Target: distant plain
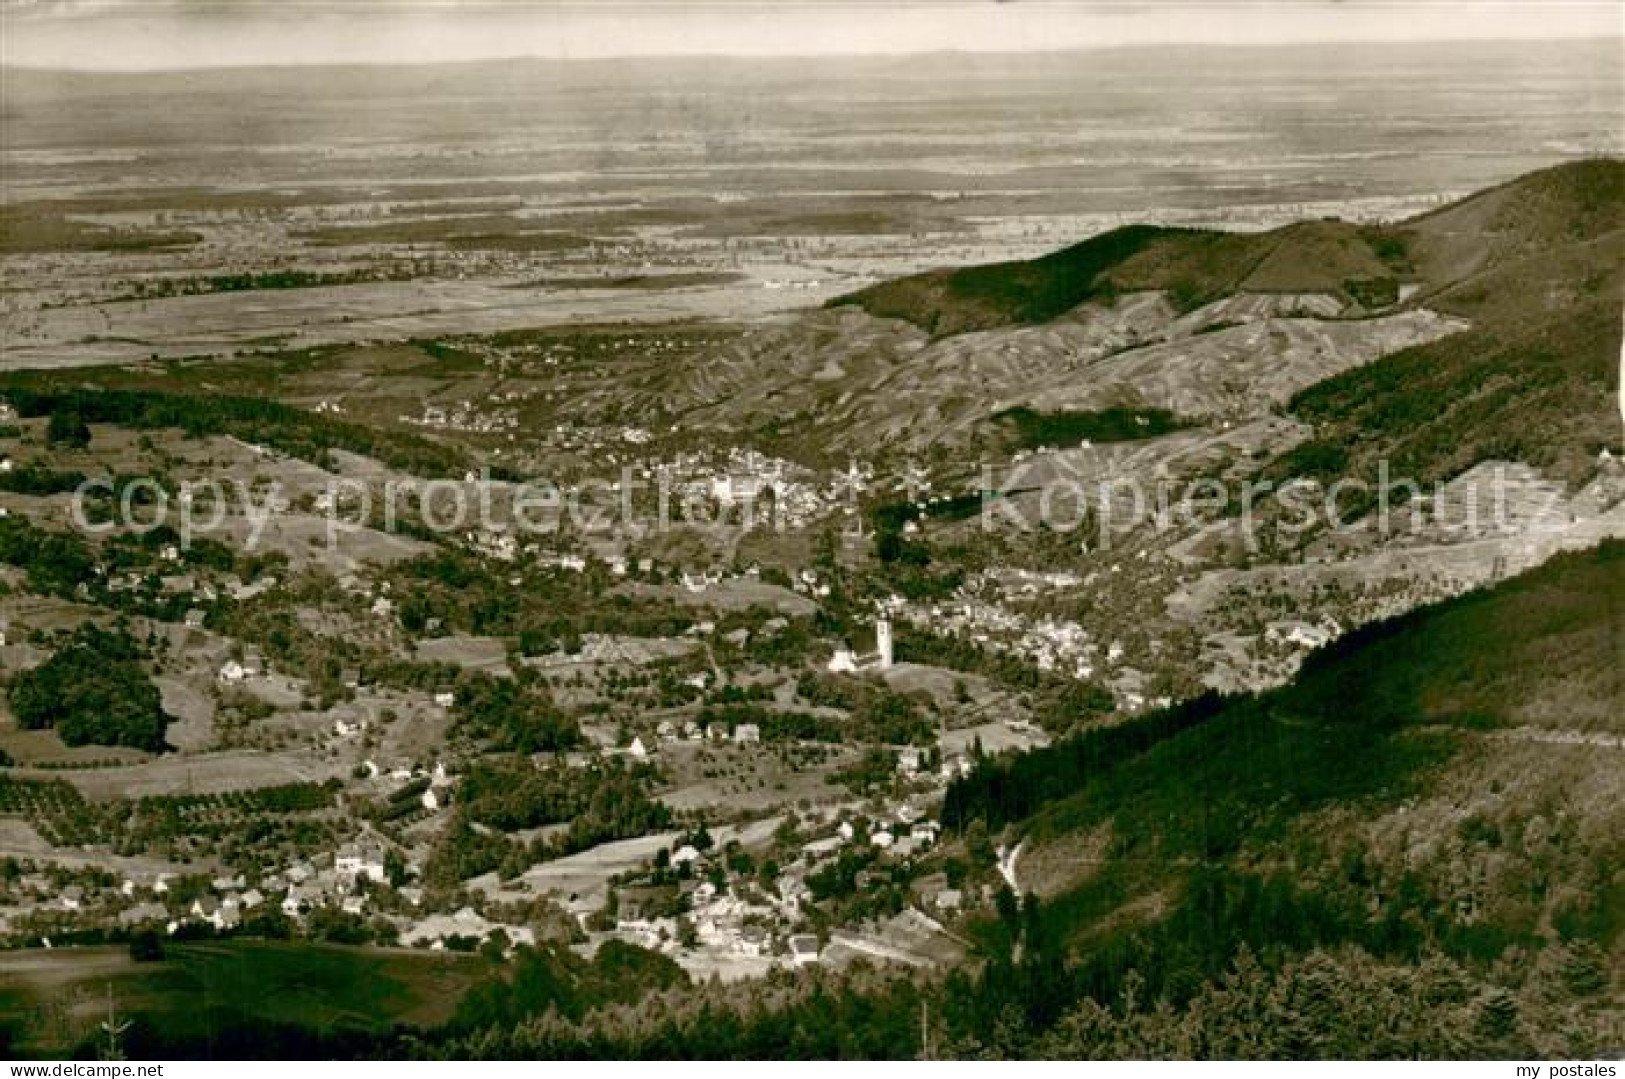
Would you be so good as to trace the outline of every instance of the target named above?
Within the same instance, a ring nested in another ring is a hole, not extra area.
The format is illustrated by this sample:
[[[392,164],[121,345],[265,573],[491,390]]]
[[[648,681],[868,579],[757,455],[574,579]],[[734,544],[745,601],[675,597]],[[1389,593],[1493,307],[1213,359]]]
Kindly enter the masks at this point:
[[[595,321],[758,320],[925,267],[1031,256],[1131,220],[1253,230],[1307,217],[1398,218],[1540,166],[1625,147],[1613,43],[1574,49],[1528,43],[1348,48],[1130,50],[1020,57],[942,55],[842,61],[509,62],[417,68],[262,69],[116,76],[6,69],[0,201],[0,368],[77,366],[160,357],[196,357]]]

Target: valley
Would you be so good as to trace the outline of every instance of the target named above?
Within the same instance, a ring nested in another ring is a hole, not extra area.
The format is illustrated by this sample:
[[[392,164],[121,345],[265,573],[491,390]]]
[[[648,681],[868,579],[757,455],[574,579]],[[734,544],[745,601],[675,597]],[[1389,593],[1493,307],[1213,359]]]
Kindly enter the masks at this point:
[[[1107,52],[1077,71],[988,60],[976,111],[932,58],[851,60],[844,100],[807,87],[775,111],[740,87],[788,89],[797,64],[686,65],[690,97],[652,98],[610,64],[504,64],[369,77],[334,67],[303,88],[253,69],[198,74],[220,97],[160,76],[8,70],[0,385],[0,1052],[49,1056],[93,1051],[105,993],[134,1017],[131,1050],[187,1058],[255,1047],[331,1056],[803,1055],[807,1056],[1588,1055],[1624,1037],[1625,916],[1617,784],[1625,629],[1625,451],[1619,414],[1625,191],[1605,49],[1398,48],[1385,65],[1317,50],[1212,53],[1206,93],[1172,74],[1143,78],[1108,106],[1168,122],[1108,124],[1094,98],[1144,59]],[[1549,96],[1438,128],[1485,80],[1486,56],[1550,80]],[[1225,104],[1271,77],[1309,89],[1246,125]],[[127,92],[146,110],[138,135],[109,131],[105,103]],[[466,115],[414,109],[409,75],[465,102]],[[249,144],[219,100],[259,91]],[[1377,121],[1399,99],[1438,140]],[[576,117],[523,108],[552,94],[589,103]],[[1046,119],[1003,137],[999,117],[1030,106]],[[1429,97],[1442,65],[1466,89]],[[277,1008],[255,1006],[260,986],[287,986]]]

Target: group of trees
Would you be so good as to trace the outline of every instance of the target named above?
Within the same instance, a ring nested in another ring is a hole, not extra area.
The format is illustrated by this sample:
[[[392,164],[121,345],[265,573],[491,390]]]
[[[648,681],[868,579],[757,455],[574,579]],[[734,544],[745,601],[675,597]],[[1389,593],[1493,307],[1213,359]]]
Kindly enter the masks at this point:
[[[510,571],[499,572],[473,555],[461,551],[442,550],[402,563],[395,569],[394,582],[403,598],[400,611],[401,625],[410,633],[422,635],[459,631],[482,635],[518,637],[520,654],[529,656],[579,651],[585,633],[652,637],[678,636],[693,626],[694,616],[669,599],[612,593],[613,580],[607,565],[593,560],[584,572],[533,568],[527,573],[524,587],[518,590],[508,583]]]
[[[160,694],[141,665],[142,653],[136,642],[121,626],[106,630],[88,622],[75,631],[44,664],[14,676],[8,691],[9,702],[21,726],[30,729],[53,728],[67,746],[90,744],[125,746],[159,753],[165,748],[165,732],[169,718],[163,710]]]
[[[97,548],[77,532],[45,529],[21,516],[0,517],[0,562],[20,567],[26,572],[29,591],[71,600],[88,600],[124,613],[175,621],[198,599],[178,593],[165,593],[160,586],[160,574],[178,571],[160,560],[163,549],[173,544],[180,549],[180,564],[195,569],[230,570],[251,577],[267,568],[280,568],[285,559],[278,554],[239,558],[222,543],[200,536],[183,545],[176,530],[163,525],[146,532],[111,535]],[[114,477],[111,496],[104,490],[85,499],[86,515],[93,521],[106,515],[131,477]],[[115,591],[110,582],[127,573],[137,575],[139,587]]]
[[[538,767],[523,759],[502,760],[489,758],[476,763],[463,778],[458,795],[467,815],[478,823],[507,832],[572,821],[616,804],[624,809],[650,809],[649,791],[656,776],[653,767],[610,758],[582,768],[560,764]]]
[[[454,719],[459,732],[478,738],[488,739],[501,748],[521,753],[559,752],[580,742],[580,730],[574,718],[556,706],[544,682],[530,671],[522,669],[514,678],[465,677],[456,692]]]
[[[650,993],[689,986],[689,978],[674,961],[655,952],[612,939],[599,947],[589,960],[562,946],[551,944],[521,950],[507,969],[470,991],[460,1003],[449,1029],[470,1034],[495,1029],[510,1029],[548,1012],[577,1021],[594,1008],[635,1003]]]
[[[80,487],[87,480],[84,474],[75,470],[62,470],[49,468],[35,463],[0,474],[0,491],[39,497],[71,492]]]
[[[296,458],[321,462],[333,448],[370,456],[414,474],[436,476],[462,475],[468,462],[458,450],[407,433],[379,431],[263,398],[252,397],[58,386],[46,376],[17,372],[0,381],[0,391],[23,417],[48,416],[47,438],[53,445],[82,446],[89,443],[91,423],[113,424],[138,430],[177,428],[194,438],[225,434],[272,447]]]
[[[93,436],[80,410],[69,405],[53,409],[49,414],[46,431],[47,442],[52,448],[67,449],[82,449],[88,447]]]
[[[292,268],[256,273],[138,279],[125,283],[128,292],[116,298],[120,300],[143,300],[226,292],[273,290],[338,286],[378,281],[409,280],[418,274],[414,263],[391,263],[337,272],[310,271]]]
[[[931,633],[909,625],[899,625],[894,630],[894,654],[897,662],[911,662],[980,675],[1013,689],[1021,691],[1059,687],[1069,680],[1043,671],[1019,656],[986,648],[966,638]]]
[[[898,693],[881,683],[805,672],[797,681],[797,694],[810,705],[845,709],[850,716],[843,724],[846,738],[852,742],[897,745],[915,744],[928,745],[935,741],[935,724],[927,713],[929,702],[916,696]]]
[[[1152,247],[1197,243],[1214,234],[1137,224],[1115,229],[1035,259],[986,264],[924,274],[886,282],[830,301],[830,305],[855,304],[876,317],[905,319],[938,336],[1021,323],[1045,322],[1091,299],[1110,300],[1117,291],[1112,272],[1132,257]]]
[[[434,887],[453,891],[471,877],[494,871],[509,877],[536,863],[572,854],[607,842],[640,836],[671,827],[673,819],[670,808],[651,796],[652,770],[612,760],[582,770],[559,765],[536,769],[520,759],[477,764],[464,779],[453,821],[437,840],[425,869],[425,880]],[[504,833],[550,824],[563,824],[563,828],[524,843]]]
[[[1021,754],[979,758],[970,774],[956,779],[946,791],[942,818],[946,827],[962,829],[975,819],[994,830],[1029,817],[1041,807],[1079,790],[1086,781],[1219,714],[1227,700],[1210,692],[1168,708],[1110,726],[1094,727],[1052,745]]]
[[[26,572],[29,589],[38,593],[66,598],[72,597],[77,587],[95,577],[95,560],[85,540],[76,533],[49,531],[39,528],[21,516],[0,517],[0,562],[20,567]]]
[[[796,711],[784,711],[749,702],[722,704],[707,704],[698,712],[697,723],[707,728],[713,723],[722,725],[731,733],[744,723],[759,727],[762,740],[766,742],[787,742],[814,741],[834,744],[842,742],[847,736],[846,725],[841,718]]]

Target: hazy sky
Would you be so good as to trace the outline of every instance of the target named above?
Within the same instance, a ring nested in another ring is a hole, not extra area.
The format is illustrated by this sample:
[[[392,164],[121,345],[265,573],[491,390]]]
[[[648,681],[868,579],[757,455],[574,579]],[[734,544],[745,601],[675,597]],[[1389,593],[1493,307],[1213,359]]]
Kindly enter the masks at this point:
[[[1145,0],[796,0],[774,3],[752,0],[549,2],[545,0],[0,0],[0,60],[7,64],[98,69],[143,69],[256,64],[387,63],[525,56],[560,57],[721,54],[764,55],[890,54],[947,50],[1010,52],[1178,42],[1253,43],[1619,36],[1625,29],[1625,4],[1617,0],[1418,0],[1221,0],[1202,4]]]

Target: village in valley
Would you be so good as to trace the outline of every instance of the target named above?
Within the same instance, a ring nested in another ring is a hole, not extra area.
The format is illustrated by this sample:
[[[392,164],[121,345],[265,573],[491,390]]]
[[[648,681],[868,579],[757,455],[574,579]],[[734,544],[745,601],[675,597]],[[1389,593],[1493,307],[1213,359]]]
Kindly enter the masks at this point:
[[[163,741],[104,745],[18,721],[3,736],[5,783],[0,788],[0,930],[9,941],[54,946],[118,939],[198,940],[239,934],[496,954],[546,938],[590,950],[612,937],[666,952],[700,976],[742,977],[777,967],[871,959],[935,967],[963,951],[951,926],[967,907],[988,902],[998,876],[939,848],[941,793],[983,753],[1045,742],[1020,694],[990,677],[899,659],[892,629],[905,601],[845,599],[864,533],[866,469],[853,466],[828,476],[749,450],[679,453],[655,466],[675,496],[715,517],[692,529],[708,543],[776,542],[822,526],[829,550],[806,565],[677,561],[665,535],[640,523],[595,534],[523,533],[508,521],[437,535],[348,525],[330,546],[312,530],[389,466],[341,452],[319,469],[268,446],[231,437],[198,440],[98,424],[72,448],[7,403],[5,473],[30,480],[7,487],[6,544],[33,545],[69,517],[71,493],[40,488],[46,445],[52,471],[167,467],[159,498],[180,497],[185,465],[208,465],[264,494],[276,511],[254,551],[235,520],[203,538],[137,527],[12,563],[0,601],[0,662],[10,677],[118,643],[156,687]],[[508,612],[506,632],[484,632],[468,602],[534,590],[538,612]],[[591,609],[608,595],[626,612],[605,620]],[[834,602],[850,613],[836,626],[817,623]],[[451,574],[462,594],[438,594],[439,575]],[[760,520],[727,515],[769,500]]]
[[[1063,535],[1064,548],[1003,562],[1021,530],[986,526],[984,496],[914,463],[803,465],[749,448],[685,448],[685,432],[558,425],[514,442],[510,413],[426,406],[398,426],[498,435],[482,465],[440,487],[491,512],[466,528],[429,529],[442,510],[392,457],[332,448],[312,461],[262,442],[97,423],[63,436],[49,408],[4,405],[5,545],[13,554],[0,601],[0,663],[14,686],[75,656],[95,667],[103,651],[151,687],[161,738],[78,737],[18,719],[0,734],[0,934],[19,944],[267,936],[497,955],[547,939],[590,953],[611,938],[666,953],[696,976],[735,979],[782,967],[874,961],[937,969],[964,956],[958,922],[1016,883],[1014,858],[974,833],[943,845],[943,792],[981,759],[1169,705],[1208,686],[1269,685],[1355,620],[1464,586],[1446,555],[1374,592],[1309,589],[1295,619],[1260,617],[1239,587],[1249,570],[1190,555],[1214,521],[1128,530],[1115,547]],[[213,528],[195,537],[139,524],[60,533],[81,482],[106,475],[100,506],[208,508]],[[490,478],[491,464],[602,454],[616,481],[576,473],[527,517],[522,481]],[[1524,556],[1599,517],[1568,510],[1554,530],[1536,512],[1501,538]],[[1191,617],[1179,605],[1229,580],[1230,602]],[[411,488],[391,528],[375,508],[394,482]],[[231,487],[259,495],[266,520],[229,503]],[[322,400],[312,416],[353,416],[356,404]],[[1092,451],[1022,452],[1020,467]],[[1384,556],[1378,540],[1343,558]],[[142,494],[129,477],[163,475]]]
[[[621,59],[100,73],[4,65],[0,287],[0,1055],[395,1055],[1167,1056],[1473,1052],[1555,1060],[1620,1015],[1600,1004],[1625,971],[1614,669],[1625,456],[1615,425],[1624,170],[1611,43],[1359,44],[1023,53]],[[1313,1040],[1371,1000],[1366,1041]],[[1237,999],[1304,1012],[1287,1021],[1238,1015]]]

